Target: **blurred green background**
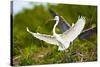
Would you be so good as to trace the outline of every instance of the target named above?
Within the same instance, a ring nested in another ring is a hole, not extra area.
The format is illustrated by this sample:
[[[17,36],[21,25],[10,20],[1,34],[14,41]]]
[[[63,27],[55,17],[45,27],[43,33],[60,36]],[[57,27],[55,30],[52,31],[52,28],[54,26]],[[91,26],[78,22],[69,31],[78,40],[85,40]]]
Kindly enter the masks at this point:
[[[96,6],[82,5],[78,5],[60,4],[54,4],[46,3],[48,4],[44,6],[43,4],[38,5],[34,5],[34,8],[28,9],[22,9],[24,10],[20,12],[13,16],[13,35],[13,42],[12,47],[13,45],[12,51],[12,55],[13,55],[12,59],[13,61],[13,65],[26,65],[43,64],[48,64],[63,63],[84,62],[93,61],[97,61],[97,38],[96,34],[95,34],[89,38],[85,40],[81,40],[77,38],[78,39],[74,40],[73,45],[72,45],[66,50],[68,50],[69,48],[70,52],[66,52],[66,59],[63,57],[65,56],[64,52],[58,51],[58,47],[54,45],[49,44],[34,37],[26,31],[26,27],[28,27],[31,31],[36,32],[42,33],[45,34],[52,35],[52,30],[55,23],[56,22],[52,21],[46,22],[50,19],[53,19],[52,15],[49,13],[48,9],[51,9],[56,12],[60,15],[64,17],[64,19],[68,21],[70,23],[68,24],[76,23],[78,16],[85,16],[86,18],[86,24],[84,29],[88,29],[89,28],[97,25],[97,8]],[[35,4],[37,3],[33,3],[31,4]]]

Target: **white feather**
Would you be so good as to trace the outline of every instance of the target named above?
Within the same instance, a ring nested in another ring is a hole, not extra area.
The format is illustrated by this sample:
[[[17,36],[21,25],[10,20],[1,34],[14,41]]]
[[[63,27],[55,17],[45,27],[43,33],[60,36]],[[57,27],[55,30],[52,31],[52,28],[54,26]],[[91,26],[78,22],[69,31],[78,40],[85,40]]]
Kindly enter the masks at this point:
[[[83,17],[78,18],[78,20],[74,26],[73,26],[68,30],[61,34],[57,34],[55,33],[55,29],[57,25],[59,22],[59,16],[55,16],[56,24],[54,26],[53,31],[53,35],[48,35],[37,33],[31,32],[27,27],[27,31],[33,35],[35,37],[48,43],[53,44],[59,46],[58,50],[62,50],[60,51],[67,49],[69,47],[70,43],[71,42],[75,39],[76,39],[83,29],[85,25],[85,18]]]
[[[58,43],[55,37],[50,35],[48,35],[37,33],[31,32],[28,28],[27,26],[27,31],[33,35],[35,37],[46,42],[51,44],[58,45]]]
[[[62,39],[66,40],[67,41],[72,41],[78,37],[78,36],[82,31],[85,25],[85,18],[84,17],[80,17],[79,19],[78,17],[78,20],[75,25],[70,28],[70,29],[66,31],[61,35]]]

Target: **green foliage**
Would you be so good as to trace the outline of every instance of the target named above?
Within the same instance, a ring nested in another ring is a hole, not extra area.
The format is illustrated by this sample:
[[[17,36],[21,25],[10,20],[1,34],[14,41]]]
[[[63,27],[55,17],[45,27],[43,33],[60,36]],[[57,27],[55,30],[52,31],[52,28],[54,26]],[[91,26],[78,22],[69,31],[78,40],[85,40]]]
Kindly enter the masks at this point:
[[[30,30],[34,32],[38,32],[46,34],[52,35],[52,31],[54,23],[55,22],[48,22],[46,21],[53,18],[48,11],[43,5],[38,5],[31,9],[25,9],[21,12],[17,14],[13,17],[13,51],[13,64],[16,65],[24,65],[41,64],[47,64],[60,63],[79,62],[96,61],[97,59],[97,44],[96,35],[92,36],[91,37],[90,39],[86,40],[82,40],[76,39],[70,47],[66,51],[58,51],[58,47],[44,42],[37,39],[30,34],[26,31],[26,27],[29,27]],[[86,17],[86,25],[85,27],[86,29],[92,27],[92,25],[96,26],[97,21],[97,17],[96,14],[97,10],[96,6],[91,6],[73,5],[67,5],[63,4],[53,5],[48,4],[48,8],[52,9],[60,15],[64,17],[70,24],[74,22],[74,23],[76,22],[79,15],[82,15]]]

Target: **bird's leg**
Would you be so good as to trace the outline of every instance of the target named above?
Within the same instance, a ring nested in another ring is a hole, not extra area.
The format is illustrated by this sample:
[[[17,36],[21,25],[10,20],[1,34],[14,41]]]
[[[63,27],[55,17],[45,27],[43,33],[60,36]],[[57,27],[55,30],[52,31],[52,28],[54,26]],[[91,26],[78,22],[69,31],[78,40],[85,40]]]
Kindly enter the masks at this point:
[[[63,52],[63,58],[61,62],[66,63],[67,59],[67,56],[68,50],[65,49]]]
[[[69,51],[70,53],[72,48],[73,42],[70,42],[70,45],[68,49],[68,53]]]
[[[64,62],[66,62],[67,58],[67,50],[64,50]]]
[[[71,49],[72,49],[73,42],[70,43],[70,48],[67,49],[67,50],[64,50],[64,53],[65,53],[65,58],[64,59],[66,60],[64,62],[70,61]],[[69,54],[69,55],[68,54]],[[68,55],[68,56],[67,55]]]

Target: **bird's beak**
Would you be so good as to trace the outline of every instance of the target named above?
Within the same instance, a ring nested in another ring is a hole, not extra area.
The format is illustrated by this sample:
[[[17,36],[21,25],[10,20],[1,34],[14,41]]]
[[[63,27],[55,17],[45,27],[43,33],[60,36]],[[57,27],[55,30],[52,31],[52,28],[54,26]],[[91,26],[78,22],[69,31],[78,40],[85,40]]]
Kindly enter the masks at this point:
[[[50,19],[45,22],[53,21],[57,21],[54,19]]]
[[[47,20],[50,21],[55,21],[57,19],[49,19],[51,20]]]

